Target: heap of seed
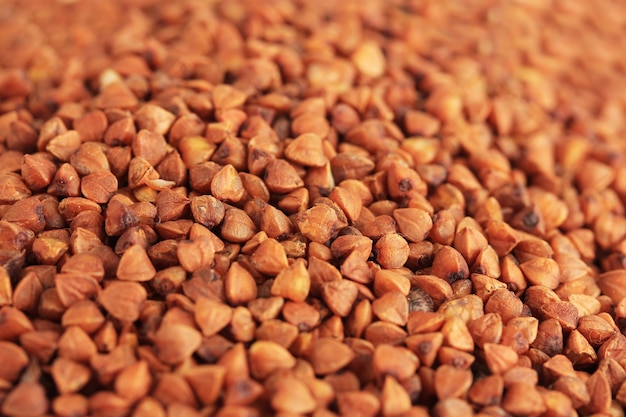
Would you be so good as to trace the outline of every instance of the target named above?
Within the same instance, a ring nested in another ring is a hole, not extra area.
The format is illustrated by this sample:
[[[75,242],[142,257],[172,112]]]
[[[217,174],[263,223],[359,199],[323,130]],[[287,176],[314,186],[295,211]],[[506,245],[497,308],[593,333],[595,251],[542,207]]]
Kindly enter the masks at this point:
[[[312,417],[623,416],[626,399],[626,56],[626,5],[620,1],[520,0],[358,0],[98,1],[2,0],[0,18],[0,416],[139,417]]]

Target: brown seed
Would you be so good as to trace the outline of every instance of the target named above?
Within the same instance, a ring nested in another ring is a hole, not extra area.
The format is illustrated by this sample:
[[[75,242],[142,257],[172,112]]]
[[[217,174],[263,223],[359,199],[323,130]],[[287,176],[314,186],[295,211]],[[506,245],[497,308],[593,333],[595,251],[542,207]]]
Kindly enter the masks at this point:
[[[608,358],[612,358],[620,362],[625,359],[623,354],[621,350],[626,343],[626,337],[619,333],[614,334],[608,341],[603,344],[598,351],[598,357],[602,359]]]
[[[239,306],[234,309],[232,318],[228,329],[235,341],[242,342],[250,342],[254,337],[256,327],[250,311],[246,307]]]
[[[255,331],[255,338],[258,340],[265,340],[273,342],[288,349],[298,336],[298,327],[290,323],[275,319],[271,319],[263,322]]]
[[[460,279],[465,279],[469,278],[469,269],[465,260],[461,254],[455,249],[449,246],[443,246],[435,255],[433,260],[432,273],[450,283]]]
[[[24,181],[32,191],[40,191],[47,187],[51,182],[57,170],[55,164],[44,156],[39,154],[29,155],[28,154],[23,157],[21,169],[21,174]]]
[[[593,347],[598,347],[612,337],[616,331],[611,325],[601,318],[595,315],[586,315],[578,319],[578,324],[576,329],[586,338]]]
[[[61,322],[64,327],[77,326],[81,328],[86,332],[90,334],[94,333],[105,322],[105,318],[96,304],[90,300],[83,300],[75,303],[68,308],[64,313],[61,319]]]
[[[610,409],[612,396],[611,389],[608,381],[603,373],[596,371],[587,379],[586,384],[587,390],[591,399],[586,408],[591,412],[601,413],[606,412]]]
[[[13,291],[11,283],[11,278],[8,273],[6,268],[0,265],[0,307],[12,304],[12,295]]]
[[[531,347],[542,351],[550,356],[561,353],[563,350],[564,343],[563,336],[563,330],[559,321],[555,319],[549,319],[539,323],[536,341],[531,344]]]
[[[128,186],[133,189],[138,188],[147,184],[151,181],[159,179],[159,174],[145,158],[139,157],[135,157],[130,160],[128,168]]]
[[[483,346],[487,365],[492,374],[502,374],[517,364],[518,360],[518,355],[513,349],[508,346],[501,345],[490,343],[485,343]]]
[[[379,376],[388,375],[393,376],[400,381],[406,380],[414,374],[419,364],[418,357],[413,353],[405,348],[397,347],[386,345],[378,345],[374,353],[373,362],[375,370]]]
[[[0,174],[0,201],[4,204],[10,204],[28,197],[32,195],[32,191],[28,187],[17,174],[11,173]]]
[[[286,321],[291,324],[297,326],[300,331],[309,331],[319,325],[320,319],[320,312],[314,307],[304,302],[300,302],[286,301],[282,310],[282,314]]]
[[[55,285],[57,296],[62,305],[68,307],[76,302],[87,299],[92,298],[98,294],[100,290],[100,284],[92,277],[83,275],[63,273],[60,273],[55,276]]]
[[[272,192],[282,194],[290,192],[304,185],[302,178],[298,174],[294,167],[286,161],[279,159],[274,159],[267,164],[265,176],[265,183],[268,189]]]
[[[511,347],[519,354],[526,352],[531,344],[534,342],[537,336],[538,328],[538,319],[531,317],[518,317],[513,319],[512,319],[507,323],[502,332],[502,338],[501,343]]]
[[[182,324],[164,324],[159,328],[154,337],[154,343],[158,357],[165,363],[173,365],[181,362],[190,357],[193,352],[197,350],[201,342],[201,334],[193,328]]]
[[[61,161],[69,161],[71,156],[81,147],[81,143],[80,134],[74,130],[70,130],[65,132],[60,133],[48,142],[45,148],[48,152]]]
[[[621,270],[614,270],[599,275],[597,281],[600,288],[604,294],[610,297],[612,301],[616,304],[626,297],[625,285],[626,281],[626,273]]]
[[[540,311],[545,320],[550,319],[556,319],[560,324],[563,329],[570,331],[575,329],[578,324],[578,312],[575,306],[568,302],[559,302],[552,304],[545,304],[541,307]]]
[[[260,228],[271,238],[281,238],[290,233],[294,229],[290,219],[280,210],[268,204],[263,209],[260,221]]]
[[[32,330],[21,334],[19,338],[21,345],[28,354],[46,364],[56,352],[57,348],[57,342],[60,336],[58,332],[50,330],[38,331]]]
[[[480,317],[484,314],[482,300],[478,297],[472,294],[470,294],[447,301],[439,307],[438,311],[446,317],[457,317],[466,323]]]
[[[119,320],[127,322],[132,322],[138,319],[143,305],[147,298],[147,292],[138,282],[132,282],[115,281],[110,283],[99,295],[99,301],[106,310],[114,317]]]
[[[273,385],[273,394],[270,401],[272,408],[279,412],[299,414],[310,413],[316,408],[316,402],[314,398],[304,382],[292,376],[286,376],[277,379]]]
[[[36,233],[42,232],[46,226],[46,220],[44,216],[43,205],[39,198],[35,197],[30,197],[13,203],[4,214],[2,218],[3,221],[14,223],[20,226],[31,230]]]
[[[382,237],[376,242],[375,249],[377,254],[376,258],[377,260],[383,268],[392,269],[402,267],[407,261],[409,254],[409,247],[407,242],[400,235],[393,233],[382,235]]]
[[[213,155],[212,160],[217,163],[224,166],[230,164],[234,166],[238,171],[246,169],[247,158],[246,157],[246,149],[244,143],[239,139],[233,136],[227,136],[221,143]]]
[[[239,90],[229,85],[223,84],[218,84],[213,88],[212,93],[212,100],[215,107],[219,109],[224,109],[240,107],[246,100],[246,94]]]
[[[177,220],[187,215],[189,203],[189,199],[186,194],[187,190],[181,187],[182,188],[170,189],[160,189],[155,199],[150,198],[142,201],[147,201],[154,202],[156,206],[158,216],[162,222]],[[150,183],[147,184],[150,186],[149,192],[155,191]],[[137,196],[137,191],[135,191],[135,195]]]
[[[84,198],[78,197],[67,197],[62,200],[59,204],[58,209],[60,213],[67,222],[71,222],[76,219],[77,216],[84,211],[89,210],[100,213],[102,209],[98,204],[90,200]]]
[[[163,373],[159,377],[153,390],[152,395],[159,399],[165,406],[170,406],[175,403],[177,403],[192,407],[197,407],[197,401],[191,388],[182,375],[175,373]]]
[[[504,386],[502,375],[489,375],[484,378],[474,382],[474,383],[468,392],[468,397],[472,402],[483,406],[496,405],[500,403],[502,398]]]
[[[319,136],[323,138],[327,136],[329,131],[329,123],[323,115],[318,115],[311,113],[305,113],[295,116],[291,124],[291,129],[294,135],[300,136],[309,133],[317,134]]]
[[[88,362],[97,352],[96,347],[89,335],[77,326],[73,326],[66,329],[66,330],[61,336],[58,341],[58,356],[64,358],[78,362]]]
[[[554,389],[568,396],[571,400],[574,407],[579,408],[589,403],[590,397],[585,382],[579,378],[572,376],[562,376],[555,381],[554,385]]]
[[[202,404],[207,405],[211,405],[216,402],[223,387],[223,383],[226,370],[222,365],[199,365],[186,370],[184,376],[186,380],[198,397]]]
[[[233,311],[228,305],[201,296],[197,301],[194,310],[195,321],[200,328],[204,336],[210,336],[216,334],[228,325],[232,319]]]
[[[256,232],[256,226],[250,217],[242,210],[234,208],[229,208],[225,213],[222,224],[221,232],[220,234],[222,238],[228,241],[236,243],[243,243],[250,239]]]
[[[78,150],[70,155],[69,160],[71,164],[79,174],[85,176],[97,172],[106,172],[110,171],[110,165],[105,153],[105,147],[103,144],[96,142],[84,142]]]
[[[253,377],[262,380],[279,370],[285,369],[291,369],[296,363],[296,359],[283,347],[276,343],[269,341],[257,341],[249,347],[250,365],[250,370]]]
[[[335,280],[323,283],[321,289],[322,297],[331,311],[341,317],[346,317],[350,312],[358,295],[358,289],[352,281],[344,279],[339,280]]]
[[[457,316],[451,316],[444,324],[441,330],[444,336],[444,344],[451,347],[464,351],[471,352],[474,348],[474,342],[472,336],[463,320]]]
[[[253,300],[257,297],[257,286],[251,274],[237,262],[233,262],[230,267],[224,281],[224,293],[228,302],[232,305],[238,305],[247,303]]]
[[[434,377],[435,390],[439,400],[450,398],[459,398],[465,396],[472,383],[472,373],[468,370],[459,369],[448,365],[442,365],[437,368]]]
[[[55,265],[63,255],[65,255],[69,248],[69,244],[65,240],[43,236],[32,241],[32,251],[38,263],[42,265]],[[32,284],[37,285],[36,281],[27,280],[20,281],[15,289],[14,298],[19,304],[18,308],[23,309],[28,309],[27,304],[36,303],[39,296],[35,297],[37,291]],[[32,297],[26,294],[32,290],[36,291]]]
[[[100,391],[88,398],[90,412],[97,415],[100,414],[123,415],[130,413],[131,403],[126,399],[110,391]]]
[[[108,236],[118,236],[128,229],[139,224],[139,219],[134,211],[128,206],[117,200],[111,200],[107,207],[105,215],[105,230]]]
[[[73,123],[74,128],[79,134],[82,142],[99,141],[101,140],[107,127],[107,119],[105,113],[100,110],[95,110],[88,113],[77,119]]]
[[[85,274],[90,276],[100,282],[101,282],[105,275],[104,264],[103,260],[99,257],[93,254],[87,253],[79,253],[68,259],[61,267],[61,271],[65,273]]]
[[[132,153],[129,147],[114,147],[112,148],[108,148],[106,152],[108,158],[110,162],[110,170],[113,175],[119,180],[123,180],[127,178],[131,159],[132,159]]]
[[[42,151],[50,140],[56,136],[67,131],[67,129],[63,121],[60,117],[56,116],[49,119],[43,123],[40,129],[37,147],[39,151]]]
[[[310,279],[309,274],[306,268],[304,260],[298,258],[292,265],[280,272],[274,281],[271,290],[271,294],[274,296],[278,296],[289,299],[293,301],[300,302],[304,301],[308,296],[310,288]]]
[[[285,156],[292,161],[300,165],[318,167],[324,166],[329,161],[323,152],[322,139],[317,133],[304,133],[290,142],[285,149]]]
[[[348,415],[362,417],[373,417],[377,415],[381,406],[379,398],[375,395],[369,392],[363,391],[350,391],[348,392],[341,392],[337,394],[337,400],[339,411],[341,415]]]
[[[536,258],[520,264],[520,268],[528,280],[535,285],[541,285],[552,289],[556,289],[560,280],[560,271],[557,262],[549,258]]]
[[[472,407],[467,401],[461,399],[455,398],[448,398],[436,404],[433,409],[434,415],[441,417],[460,415],[469,415],[473,412]]]
[[[41,282],[34,272],[29,272],[23,277],[15,287],[13,294],[13,307],[26,312],[35,313],[40,302],[40,298],[44,290]]]
[[[191,211],[195,221],[209,228],[212,228],[221,223],[225,215],[224,204],[212,196],[204,195],[202,196],[195,196],[191,198]]]
[[[415,275],[411,281],[415,286],[420,288],[429,295],[433,302],[436,309],[445,301],[452,298],[454,294],[452,288],[448,282],[435,275]]]
[[[503,256],[511,252],[515,247],[519,241],[518,233],[504,222],[492,220],[492,221],[487,222],[486,228],[487,238],[490,244],[499,256]]]
[[[439,313],[433,312],[416,311],[410,313],[408,318],[407,327],[410,334],[430,332],[439,330],[445,321],[445,316]]]
[[[547,376],[556,379],[565,376],[569,376],[573,377],[577,376],[574,369],[573,365],[566,356],[560,354],[555,356],[544,362],[543,367],[546,372]]]
[[[105,133],[103,141],[109,146],[130,145],[133,141],[137,132],[136,129],[133,118],[129,117],[124,117],[111,123]]]
[[[407,335],[406,331],[397,325],[387,322],[378,321],[370,324],[365,331],[365,339],[375,345],[384,344],[398,345],[404,342]]]
[[[337,340],[329,338],[321,338],[313,341],[307,354],[308,359],[313,367],[316,374],[321,375],[326,375],[336,372],[350,363],[355,356],[354,352],[349,347]]]
[[[282,271],[288,267],[287,257],[283,247],[276,239],[267,239],[262,242],[253,253],[251,257],[252,263],[259,272],[269,275],[277,275]]]
[[[221,201],[238,202],[244,197],[245,193],[244,187],[242,181],[233,165],[227,164],[218,171],[216,172],[211,181],[211,192],[214,197]]]
[[[235,382],[235,383],[227,385],[226,391],[224,399],[224,403],[226,406],[235,405],[239,405],[239,406],[252,404],[260,397],[263,392],[263,385],[252,379],[243,379]]]
[[[360,215],[363,205],[361,197],[354,191],[348,188],[337,186],[331,191],[329,198],[337,204],[342,210],[350,222],[353,223],[357,221]],[[304,206],[302,210],[297,210],[302,212],[305,208]]]
[[[335,179],[339,182],[349,179],[360,179],[369,174],[376,166],[369,155],[354,154],[346,152],[344,153],[339,153],[332,158],[330,162],[330,168]]]
[[[378,270],[374,277],[374,291],[377,296],[381,296],[385,293],[391,291],[398,291],[404,294],[408,295],[411,288],[411,281],[405,276],[395,271],[387,270]]]
[[[507,289],[495,289],[485,304],[485,313],[489,313],[491,312],[499,314],[505,324],[510,320],[521,315],[523,311],[523,304],[520,299]]]
[[[135,281],[139,282],[152,280],[156,274],[156,270],[152,264],[145,249],[140,245],[134,244],[124,252],[119,262],[116,275],[117,275],[118,279],[126,281]]]
[[[144,397],[148,394],[151,387],[152,379],[147,361],[140,360],[122,370],[116,377],[114,385],[116,393],[120,396],[132,401],[136,401]]]
[[[33,382],[22,382],[14,387],[5,397],[0,409],[2,413],[8,416],[38,416],[46,413],[49,406],[44,388],[39,383]]]
[[[248,303],[248,307],[256,320],[260,322],[276,318],[284,304],[284,300],[279,297],[270,297],[266,298],[256,298]]]
[[[416,287],[410,290],[407,296],[408,304],[408,308],[409,314],[415,312],[432,312],[434,309],[433,300],[426,292],[419,288]]]
[[[381,401],[382,405],[381,407],[382,415],[386,417],[400,415],[408,411],[411,407],[411,400],[407,392],[393,376],[387,375],[384,380],[381,395]]]
[[[6,341],[0,341],[0,357],[2,357],[5,362],[5,364],[0,372],[0,378],[5,381],[12,383],[16,381],[28,363],[29,358],[26,351],[16,344]]]
[[[391,291],[386,293],[381,297],[373,301],[372,306],[372,310],[374,314],[378,319],[402,326],[406,324],[409,312],[409,303],[406,296],[397,291]]]
[[[55,360],[51,367],[51,373],[57,389],[61,394],[74,393],[81,390],[89,380],[91,376],[91,372],[89,368],[74,361],[60,357]]]
[[[407,167],[403,166],[398,163],[393,163],[388,167],[387,178],[387,184],[389,195],[393,198],[410,197],[413,195],[418,195],[425,196],[427,189],[427,185],[421,178],[417,172]]]
[[[63,417],[76,416],[83,416],[88,414],[88,409],[89,405],[86,397],[80,394],[66,394],[64,395],[60,395],[52,400],[52,409],[56,415]]]
[[[440,122],[434,117],[427,113],[413,110],[406,112],[404,121],[407,132],[411,135],[426,136],[433,136],[440,129]]]
[[[560,302],[560,298],[550,289],[546,287],[542,286],[531,286],[526,290],[525,295],[525,303],[530,309],[533,315],[537,316],[542,306],[549,303]]]
[[[215,248],[211,239],[205,236],[197,236],[194,240],[188,241],[180,241],[177,247],[177,257],[182,267],[189,272],[193,272],[204,268],[208,268],[212,265],[214,258]]]
[[[343,258],[340,268],[341,275],[356,282],[367,284],[371,281],[371,273],[367,261],[372,250],[372,243],[371,239],[357,235],[344,235],[336,238],[331,245],[332,254],[337,258]]]
[[[354,306],[346,324],[347,334],[352,337],[361,337],[366,329],[373,321],[373,314],[370,302],[367,300],[362,300]]]
[[[538,391],[535,386],[526,382],[521,382],[510,385],[508,388],[502,403],[503,408],[508,412],[515,415],[528,415],[541,414],[546,410],[546,406],[541,395]]]
[[[400,208],[393,211],[393,216],[397,224],[398,230],[405,238],[411,242],[420,242],[424,240],[429,233],[433,225],[432,217],[426,211],[416,208]]]
[[[474,341],[478,346],[482,347],[487,343],[497,343],[501,341],[503,331],[502,324],[502,319],[497,313],[488,313],[467,323],[467,327],[471,334]]]
[[[300,232],[309,239],[314,242],[321,243],[326,243],[331,237],[333,235],[338,224],[338,219],[336,214],[332,208],[325,205],[317,205],[301,213],[295,214],[294,221]]]
[[[81,183],[81,192],[84,197],[99,204],[104,204],[108,202],[111,197],[118,189],[118,179],[110,172],[101,171],[103,172],[95,172],[82,178]]]

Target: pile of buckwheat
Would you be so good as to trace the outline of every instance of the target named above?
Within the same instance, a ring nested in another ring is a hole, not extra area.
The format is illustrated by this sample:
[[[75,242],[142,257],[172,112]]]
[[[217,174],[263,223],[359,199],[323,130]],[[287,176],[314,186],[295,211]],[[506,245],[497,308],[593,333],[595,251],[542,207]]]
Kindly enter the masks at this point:
[[[27,0],[2,0],[0,8],[0,415],[11,417],[251,417],[272,416],[427,417],[623,416],[626,399],[626,3],[622,1],[520,0]]]

